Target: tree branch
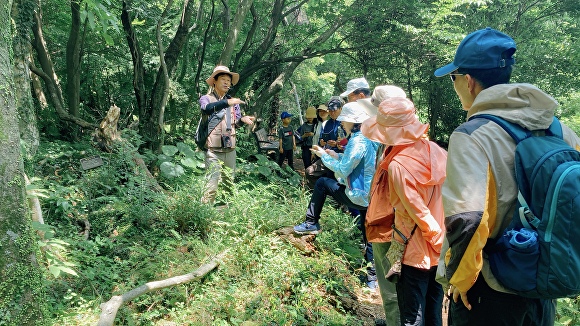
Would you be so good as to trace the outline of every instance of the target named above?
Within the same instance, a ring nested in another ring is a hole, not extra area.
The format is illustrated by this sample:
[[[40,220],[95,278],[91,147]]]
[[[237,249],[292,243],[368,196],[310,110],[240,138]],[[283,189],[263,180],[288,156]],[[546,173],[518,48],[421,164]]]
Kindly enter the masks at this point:
[[[216,256],[208,263],[201,266],[196,270],[188,274],[182,275],[159,281],[155,281],[147,283],[119,296],[114,296],[108,301],[101,305],[101,309],[102,311],[97,326],[106,326],[113,325],[117,312],[121,305],[132,300],[141,295],[152,291],[169,287],[189,282],[204,276],[216,268],[226,256],[228,249]]]

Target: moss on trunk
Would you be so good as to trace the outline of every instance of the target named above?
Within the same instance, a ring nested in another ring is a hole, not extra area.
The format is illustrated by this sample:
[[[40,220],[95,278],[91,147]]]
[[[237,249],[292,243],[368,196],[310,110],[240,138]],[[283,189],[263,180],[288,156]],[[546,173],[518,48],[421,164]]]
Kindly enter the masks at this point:
[[[43,323],[46,311],[41,270],[36,259],[37,248],[26,203],[25,188],[16,103],[13,81],[12,59],[12,34],[10,28],[0,28],[0,162],[0,298],[0,319],[4,325],[38,325]],[[12,0],[0,3],[0,22],[10,22],[10,15]]]

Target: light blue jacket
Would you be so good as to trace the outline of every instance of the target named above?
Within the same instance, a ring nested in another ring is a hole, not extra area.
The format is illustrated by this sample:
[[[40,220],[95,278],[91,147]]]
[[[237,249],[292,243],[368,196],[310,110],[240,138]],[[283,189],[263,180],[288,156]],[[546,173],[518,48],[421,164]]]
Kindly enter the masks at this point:
[[[338,159],[333,158],[328,154],[324,154],[321,158],[324,165],[334,172],[338,182],[347,186],[346,194],[353,203],[360,206],[367,207],[369,202],[369,195],[372,179],[375,172],[376,150],[377,152],[378,144],[363,136],[360,131],[352,133],[343,153],[338,153]]]

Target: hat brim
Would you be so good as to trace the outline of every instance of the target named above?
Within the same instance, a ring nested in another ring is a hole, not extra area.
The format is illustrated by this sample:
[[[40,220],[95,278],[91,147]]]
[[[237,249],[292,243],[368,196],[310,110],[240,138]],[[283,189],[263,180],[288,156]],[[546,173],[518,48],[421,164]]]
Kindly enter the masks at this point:
[[[223,70],[217,70],[213,72],[211,76],[206,79],[206,83],[213,88],[215,80],[215,76],[221,73],[227,74],[231,76],[232,81],[232,85],[236,85],[238,83],[239,79],[239,74],[234,72]]]
[[[365,111],[369,116],[369,117],[373,117],[377,115],[378,113],[378,108],[372,104],[371,99],[372,98],[366,98],[362,99],[358,99],[357,102],[363,107]]]
[[[458,69],[458,68],[453,62],[440,68],[435,71],[434,74],[437,77],[441,77],[449,74]]]
[[[355,90],[351,90],[347,89],[347,90],[339,95],[342,98],[346,97],[354,91]]]
[[[361,124],[361,133],[368,139],[390,146],[409,144],[413,143],[423,138],[429,127],[429,125],[418,122],[404,126],[385,127],[377,123],[377,117],[371,117]]]

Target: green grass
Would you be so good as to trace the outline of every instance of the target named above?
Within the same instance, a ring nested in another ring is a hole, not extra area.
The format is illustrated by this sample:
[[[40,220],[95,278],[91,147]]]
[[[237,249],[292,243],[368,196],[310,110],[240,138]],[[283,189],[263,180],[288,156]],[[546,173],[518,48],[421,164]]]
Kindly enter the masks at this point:
[[[351,217],[327,205],[323,211],[324,232],[316,238],[317,251],[312,255],[306,256],[273,232],[279,228],[298,224],[303,220],[310,193],[296,183],[296,176],[264,161],[240,159],[236,185],[232,192],[218,192],[218,200],[228,205],[221,210],[199,203],[204,177],[192,170],[176,179],[160,179],[166,190],[162,193],[153,192],[142,175],[137,174],[131,157],[135,152],[127,149],[111,154],[94,153],[91,148],[78,148],[66,143],[50,143],[42,145],[38,157],[45,159],[26,166],[42,180],[36,186],[48,190],[48,198],[42,200],[46,224],[55,227],[55,237],[68,244],[59,257],[72,265],[78,276],[61,273],[57,278],[47,272],[46,284],[51,315],[50,323],[56,325],[94,325],[99,317],[101,304],[109,299],[146,283],[192,272],[222,251],[228,250],[228,254],[219,267],[200,280],[145,294],[122,306],[117,314],[116,325],[283,325],[361,325],[359,318],[345,311],[334,299],[355,291],[360,285],[358,278],[362,256],[358,247],[360,235]],[[90,171],[81,171],[77,161],[85,155],[102,155],[105,165]],[[85,240],[82,233],[84,219],[91,223],[89,238]]]

